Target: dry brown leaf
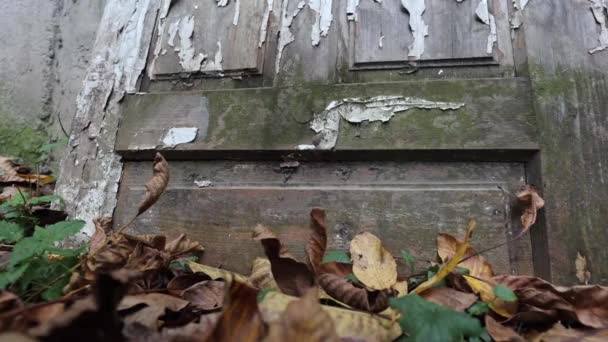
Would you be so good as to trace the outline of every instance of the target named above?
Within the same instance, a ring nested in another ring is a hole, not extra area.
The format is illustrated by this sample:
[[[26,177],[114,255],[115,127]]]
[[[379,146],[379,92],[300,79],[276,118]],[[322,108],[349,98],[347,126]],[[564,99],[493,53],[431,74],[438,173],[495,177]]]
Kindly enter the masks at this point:
[[[524,338],[515,332],[512,328],[502,325],[489,315],[485,315],[485,325],[488,332],[495,342],[525,342]]]
[[[24,182],[25,180],[17,175],[17,171],[19,166],[14,159],[0,156],[0,182],[5,183],[20,182]]]
[[[211,335],[207,340],[210,342],[230,342],[234,341],[251,342],[259,342],[266,334],[266,328],[257,304],[257,291],[246,284],[234,281],[230,286],[228,293],[225,298],[224,308],[221,316]]]
[[[497,297],[494,293],[494,287],[497,285],[491,280],[484,280],[465,275],[463,277],[474,292],[479,294],[483,302],[489,305],[492,310],[498,314],[506,318],[510,318],[517,312],[518,306],[518,302],[507,302]]]
[[[523,212],[521,218],[522,226],[522,231],[517,235],[520,236],[525,234],[536,221],[537,217],[537,211],[544,207],[545,202],[538,193],[538,189],[533,185],[526,184],[516,194],[519,204],[523,208]]]
[[[513,319],[517,321],[526,322],[537,321],[541,323],[550,323],[560,321],[567,322],[576,321],[591,328],[603,328],[608,326],[608,287],[595,285],[567,287],[555,286],[539,278],[534,277],[502,275],[492,278],[497,283],[508,287],[515,291],[521,306],[517,314]]]
[[[336,332],[333,321],[330,315],[324,311],[318,301],[318,294],[316,290],[310,290],[301,298],[288,304],[286,309],[280,320],[274,322],[270,325],[269,334],[265,341],[270,342],[281,342],[285,341],[296,342],[336,342],[341,341]]]
[[[257,241],[261,241],[265,239],[276,239],[278,242],[279,240],[278,236],[269,228],[260,224],[257,224],[252,233],[252,238]],[[279,256],[283,258],[295,259],[289,252],[285,246],[281,245],[280,247]]]
[[[474,294],[458,291],[448,287],[435,287],[421,293],[421,297],[430,302],[451,308],[457,311],[464,311],[477,301],[478,297]]]
[[[464,242],[459,242],[456,252],[451,260],[447,263],[443,264],[435,275],[424,282],[417,287],[414,291],[414,293],[419,294],[433,287],[442,280],[454,270],[463,258],[469,246],[469,243],[471,239],[476,225],[476,221],[474,219],[470,219],[468,225]]]
[[[146,192],[139,206],[137,216],[139,216],[154,204],[167,187],[169,180],[169,166],[167,162],[161,154],[157,152],[154,159],[153,166],[153,175],[145,185]]]
[[[353,261],[353,272],[358,279],[369,288],[379,290],[390,289],[397,281],[397,265],[393,257],[388,250],[383,247],[380,239],[371,233],[365,232],[355,236],[351,242],[350,249],[351,257]]]
[[[148,293],[129,296],[123,298],[118,307],[118,311],[123,313],[126,324],[138,323],[154,330],[158,329],[161,325],[159,318],[165,314],[167,310],[175,311],[179,311],[183,309],[188,305],[188,301],[170,295],[159,293]]]
[[[579,251],[578,253],[577,251],[577,257],[575,261],[576,275],[576,276],[580,283],[587,285],[588,285],[589,282],[591,277],[591,274],[587,267],[587,262],[586,257],[582,256]]]
[[[604,342],[608,340],[608,328],[598,329],[571,329],[564,327],[561,323],[557,323],[552,328],[547,331],[529,339],[530,341],[539,342],[573,342],[577,341],[586,342]]]
[[[363,288],[358,287],[343,277],[328,273],[319,275],[318,280],[319,284],[328,295],[345,304],[356,309],[372,312],[380,312],[386,309],[389,305],[389,299],[392,291],[384,290],[369,291]]]
[[[89,254],[96,254],[101,248],[105,246],[107,238],[112,232],[112,217],[98,217],[93,220],[95,227],[95,231],[90,241],[90,245]]]
[[[196,284],[204,281],[211,280],[211,277],[206,274],[202,273],[188,273],[177,276],[170,280],[166,287],[170,294],[181,296],[181,293],[186,289]]]
[[[172,258],[195,252],[203,252],[204,248],[199,242],[189,239],[186,234],[181,233],[178,237],[171,241],[167,243],[164,250],[171,255]]]
[[[194,262],[187,262],[189,268],[194,272],[201,272],[208,275],[211,279],[216,280],[222,279],[228,282],[237,281],[243,283],[248,283],[247,277],[237,273],[205,265]]]
[[[265,253],[271,264],[272,273],[275,280],[281,291],[289,295],[300,296],[315,285],[314,275],[309,269],[307,265],[290,258],[280,256],[281,244],[277,238],[266,238],[261,240]]]
[[[186,342],[190,341],[194,342],[205,341],[213,330],[221,316],[220,312],[201,315],[198,321],[188,323],[184,326],[173,328],[164,328],[160,334],[160,341]]]
[[[342,339],[355,338],[359,340],[384,342],[393,341],[402,334],[401,330],[397,322],[380,316],[358,311],[343,309],[333,306],[321,305],[322,309],[330,315],[333,320],[336,332]],[[265,321],[271,323],[280,320],[289,303],[297,300],[297,298],[277,292],[269,292],[264,299],[259,305]]]
[[[321,265],[327,246],[327,232],[325,220],[326,220],[326,215],[324,209],[315,208],[311,210],[310,216],[311,218],[310,227],[312,232],[306,248],[306,252],[311,270],[317,275],[321,273]]]
[[[457,266],[465,268],[469,270],[469,274],[477,278],[488,279],[495,275],[490,263],[482,256],[477,254],[475,250],[472,247],[468,246],[462,261]],[[440,233],[437,237],[437,246],[438,254],[442,262],[445,263],[454,258],[458,248],[463,242],[448,234]]]
[[[14,197],[19,195],[19,188],[15,186],[11,186],[9,187],[5,187],[3,188],[1,193],[0,194],[0,204],[6,201],[12,200]],[[21,191],[23,192],[25,189],[24,187]]]
[[[186,289],[182,292],[181,297],[189,302],[198,309],[208,311],[218,309],[222,307],[225,290],[225,282],[210,280],[198,283]]]
[[[251,275],[249,277],[249,283],[254,287],[260,289],[265,289],[280,290],[272,274],[271,265],[270,261],[265,258],[256,258],[253,263]]]

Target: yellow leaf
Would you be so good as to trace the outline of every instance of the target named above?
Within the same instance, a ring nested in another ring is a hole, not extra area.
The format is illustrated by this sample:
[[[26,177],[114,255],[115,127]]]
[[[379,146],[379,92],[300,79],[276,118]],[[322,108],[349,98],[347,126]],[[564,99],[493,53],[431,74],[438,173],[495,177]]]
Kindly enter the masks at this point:
[[[280,291],[280,290],[272,274],[271,265],[270,261],[266,258],[256,258],[253,263],[251,275],[248,277],[249,281],[255,288],[262,289],[270,289]]]
[[[393,284],[393,289],[399,294],[396,296],[400,297],[408,294],[408,285],[407,280],[405,280],[403,281],[397,282],[394,286]]]
[[[489,305],[492,310],[498,314],[506,318],[510,318],[517,312],[517,302],[507,302],[497,297],[494,293],[494,284],[490,283],[489,281],[480,279],[465,275],[464,277],[468,284],[475,293],[479,294],[483,302]]]
[[[459,263],[458,266],[469,270],[468,274],[477,278],[485,279],[489,279],[494,276],[494,272],[490,263],[486,261],[484,257],[476,254],[476,252],[472,247],[468,246],[464,256],[464,260]],[[442,233],[437,236],[437,248],[438,254],[442,262],[446,262],[451,259],[453,259],[461,242],[451,235]]]
[[[414,291],[414,293],[419,294],[426,290],[430,289],[442,280],[449,274],[453,271],[463,258],[469,246],[469,242],[471,238],[476,225],[476,221],[472,218],[469,222],[465,239],[463,242],[458,242],[457,250],[453,257],[447,264],[443,264],[440,268],[438,272],[432,277],[418,286]]]
[[[190,268],[193,272],[201,272],[206,274],[214,280],[223,279],[230,282],[230,281],[235,280],[242,283],[249,284],[248,278],[240,274],[212,267],[194,262],[191,261],[187,263]]]
[[[385,341],[393,341],[402,334],[401,328],[397,322],[370,313],[338,308],[333,306],[321,305],[322,309],[329,314],[333,321],[338,336],[342,338],[352,337],[356,337],[360,339],[380,342]],[[272,291],[267,294],[259,305],[261,311],[265,322],[270,323],[281,320],[289,303],[297,300],[298,298],[286,295],[278,292]]]
[[[383,247],[380,239],[374,235],[366,232],[356,235],[351,242],[350,249],[351,257],[353,261],[353,272],[358,279],[369,288],[377,290],[382,290],[391,288],[397,281],[397,265],[392,255]]]

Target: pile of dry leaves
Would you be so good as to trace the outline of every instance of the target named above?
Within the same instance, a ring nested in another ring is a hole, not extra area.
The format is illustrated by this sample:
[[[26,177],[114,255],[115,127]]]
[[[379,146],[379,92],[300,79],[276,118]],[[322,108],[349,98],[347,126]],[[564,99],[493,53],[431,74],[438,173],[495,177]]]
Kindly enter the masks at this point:
[[[608,288],[599,286],[557,287],[539,278],[495,274],[491,265],[469,245],[475,228],[475,221],[471,219],[464,239],[441,233],[437,238],[438,259],[425,273],[402,275],[394,258],[377,237],[369,233],[357,234],[351,242],[349,252],[327,251],[327,232],[324,209],[312,209],[309,240],[305,247],[307,260],[296,260],[268,227],[258,225],[251,235],[263,246],[266,256],[252,261],[252,273],[246,276],[194,262],[204,249],[199,243],[182,236],[170,241],[159,235],[132,236],[122,232],[128,225],[114,232],[109,217],[95,220],[96,229],[88,253],[83,256],[61,298],[53,301],[26,306],[12,292],[0,292],[0,338],[19,338],[23,340],[156,341],[391,341],[399,339],[415,341],[518,341],[522,340],[551,341],[582,340],[599,341],[608,339]],[[154,164],[154,175],[146,185],[147,193],[140,206],[139,215],[156,202],[170,180],[168,163],[157,153]],[[517,195],[525,209],[522,218],[522,236],[536,220],[536,212],[544,204],[534,187],[528,186]]]

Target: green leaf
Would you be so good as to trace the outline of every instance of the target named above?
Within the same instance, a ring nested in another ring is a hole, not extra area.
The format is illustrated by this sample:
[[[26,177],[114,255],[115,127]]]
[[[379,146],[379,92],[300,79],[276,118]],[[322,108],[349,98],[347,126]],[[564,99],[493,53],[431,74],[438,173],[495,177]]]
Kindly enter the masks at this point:
[[[325,253],[325,254],[322,261],[324,263],[332,262],[336,262],[350,264],[352,263],[350,256],[346,251],[329,251]]]
[[[48,196],[33,197],[27,202],[31,205],[36,205],[49,204],[56,201],[60,203],[61,205],[65,205],[64,204],[63,198],[57,195],[46,195]]]
[[[517,301],[517,297],[513,291],[510,288],[503,285],[497,285],[493,290],[495,296],[507,302],[512,302]]]
[[[259,303],[263,302],[267,294],[273,291],[273,289],[268,288],[259,292],[257,296],[257,302]]]
[[[481,338],[485,331],[478,320],[464,313],[426,301],[416,294],[412,294],[401,297],[390,299],[390,306],[398,311],[402,314],[399,322],[405,334],[407,334],[405,341],[419,341],[423,342],[432,341],[462,341],[467,338]]]
[[[413,256],[406,250],[402,250],[401,252],[403,257],[404,262],[408,263],[410,266],[410,272],[413,273],[414,273],[415,269],[415,260]]]
[[[0,289],[4,289],[8,287],[10,285],[16,282],[24,273],[27,269],[29,265],[25,264],[16,268],[14,268],[1,272],[0,273]]]
[[[476,316],[480,316],[486,313],[490,310],[489,305],[481,301],[477,301],[467,309],[467,312],[471,315]]]
[[[61,241],[70,236],[72,236],[79,232],[83,228],[85,223],[84,221],[77,220],[75,221],[65,221],[50,225],[44,228],[36,227],[33,237],[38,240],[45,243]]]
[[[191,270],[189,266],[188,267],[188,262],[196,262],[198,261],[198,257],[194,256],[189,256],[191,257],[182,258],[172,261],[169,266],[169,269],[175,271],[182,271],[191,272]]]
[[[354,273],[351,273],[347,275],[346,274],[345,279],[346,279],[352,282],[355,282],[360,283],[360,281],[356,276]]]
[[[61,279],[63,280],[62,281],[58,281],[42,292],[41,297],[46,301],[51,301],[59,298],[63,296],[63,289],[67,284],[69,281],[69,277],[65,277]]]
[[[19,225],[15,223],[4,221],[0,221],[0,241],[7,243],[12,243],[20,241],[24,236],[24,228]]]
[[[467,268],[457,266],[455,270],[457,272],[461,275],[468,275],[470,274],[470,270]]]
[[[34,256],[39,255],[44,251],[44,245],[39,241],[33,238],[25,238],[14,245],[13,250],[11,254],[9,264],[9,268],[13,268],[22,262]]]

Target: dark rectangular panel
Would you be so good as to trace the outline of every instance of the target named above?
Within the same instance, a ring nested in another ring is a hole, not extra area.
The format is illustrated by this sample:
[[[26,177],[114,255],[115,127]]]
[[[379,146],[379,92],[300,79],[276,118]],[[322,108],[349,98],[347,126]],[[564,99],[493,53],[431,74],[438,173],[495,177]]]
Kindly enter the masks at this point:
[[[308,216],[313,206],[327,209],[330,249],[348,249],[349,240],[360,231],[370,231],[382,238],[390,251],[397,257],[404,248],[422,260],[435,260],[435,238],[437,233],[446,232],[463,237],[469,217],[475,217],[479,223],[472,245],[481,249],[505,242],[519,229],[518,220],[512,213],[513,194],[524,179],[524,164],[512,163],[440,163],[386,162],[304,163],[292,174],[283,173],[278,162],[263,162],[202,161],[200,162],[171,162],[171,182],[159,202],[133,224],[132,231],[139,233],[160,233],[172,235],[184,232],[201,241],[206,249],[203,262],[248,274],[253,258],[263,254],[258,242],[251,240],[251,230],[259,223],[269,226],[278,234],[293,254],[303,258],[304,247],[309,235]],[[136,205],[145,190],[143,186],[151,172],[150,162],[128,162],[126,166],[115,217],[118,227],[136,214]],[[530,258],[531,248],[527,236],[510,247],[502,247],[486,254],[498,272],[528,274],[532,272]],[[210,187],[199,188],[196,181],[211,181]],[[419,262],[419,267],[425,267],[425,262]]]

